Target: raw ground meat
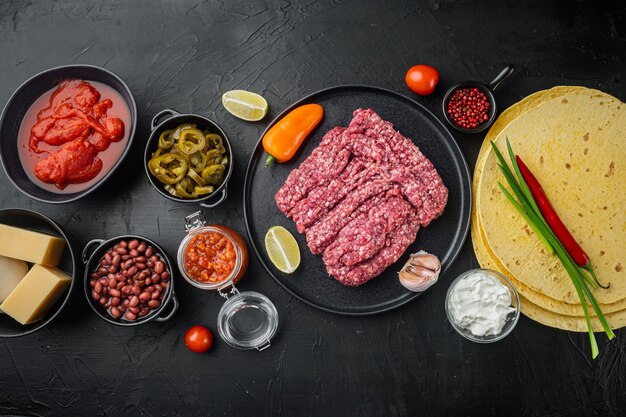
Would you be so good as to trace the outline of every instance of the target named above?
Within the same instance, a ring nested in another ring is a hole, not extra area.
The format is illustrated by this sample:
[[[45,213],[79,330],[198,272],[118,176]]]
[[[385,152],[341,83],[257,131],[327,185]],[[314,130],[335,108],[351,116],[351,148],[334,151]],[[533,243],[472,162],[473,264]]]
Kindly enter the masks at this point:
[[[414,240],[420,227],[425,227],[442,213],[447,202],[448,192],[435,168],[412,141],[396,131],[391,123],[384,120],[371,109],[357,109],[348,128],[337,127],[327,132],[320,144],[288,178],[275,197],[278,208],[296,222],[299,233],[305,233],[310,250],[315,254],[321,254],[329,274],[345,285],[358,286],[378,275],[399,258]]]
[[[321,143],[299,167],[291,172],[283,185],[278,191],[274,197],[280,211],[287,214],[294,206],[299,201],[307,195],[309,191],[324,182],[340,173],[348,163],[350,155],[350,151],[344,147],[341,137],[346,128],[341,127],[337,127],[327,132],[322,139]]]

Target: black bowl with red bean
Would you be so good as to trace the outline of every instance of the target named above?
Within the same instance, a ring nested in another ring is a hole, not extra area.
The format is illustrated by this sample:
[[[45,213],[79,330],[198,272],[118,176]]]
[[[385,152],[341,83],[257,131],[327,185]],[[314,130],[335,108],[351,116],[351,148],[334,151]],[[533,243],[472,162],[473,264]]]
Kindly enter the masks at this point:
[[[164,321],[172,316],[177,307],[177,302],[173,292],[172,265],[164,251],[153,242],[144,237],[128,235],[108,240],[94,240],[88,243],[83,252],[83,259],[86,263],[85,274],[85,293],[90,305],[105,320],[118,325],[129,326],[153,320]],[[160,313],[168,304],[172,304],[171,312],[164,316]],[[97,244],[98,246],[90,256],[89,251]]]

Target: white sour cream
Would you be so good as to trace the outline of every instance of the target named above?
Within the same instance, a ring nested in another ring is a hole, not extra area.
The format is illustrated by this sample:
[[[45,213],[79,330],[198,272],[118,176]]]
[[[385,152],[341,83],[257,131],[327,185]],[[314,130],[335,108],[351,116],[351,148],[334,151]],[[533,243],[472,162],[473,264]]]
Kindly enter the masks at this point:
[[[474,335],[480,337],[500,334],[507,320],[507,316],[516,310],[512,306],[510,290],[496,278],[483,272],[476,272],[459,280],[449,294],[448,309],[457,325],[469,331]]]

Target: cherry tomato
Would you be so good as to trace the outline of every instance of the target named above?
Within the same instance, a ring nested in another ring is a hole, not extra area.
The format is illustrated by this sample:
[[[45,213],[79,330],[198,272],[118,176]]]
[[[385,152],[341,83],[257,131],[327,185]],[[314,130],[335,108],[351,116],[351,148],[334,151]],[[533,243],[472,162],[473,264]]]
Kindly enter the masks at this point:
[[[437,70],[430,66],[421,64],[423,65],[416,65],[410,68],[407,73],[405,79],[407,86],[415,93],[421,95],[430,95],[434,91],[439,79],[439,74]]]
[[[194,352],[200,353],[208,351],[211,347],[213,342],[213,337],[211,331],[206,327],[197,325],[190,328],[187,332],[185,336],[185,343],[188,349]]]

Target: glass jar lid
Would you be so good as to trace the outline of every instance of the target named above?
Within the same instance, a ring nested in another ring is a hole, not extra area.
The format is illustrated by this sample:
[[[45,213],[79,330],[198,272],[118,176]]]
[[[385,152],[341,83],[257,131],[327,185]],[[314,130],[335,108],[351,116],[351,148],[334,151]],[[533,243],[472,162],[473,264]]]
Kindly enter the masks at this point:
[[[273,303],[265,296],[257,292],[249,291],[240,293],[233,287],[230,292],[231,295],[221,293],[227,300],[219,311],[217,323],[218,331],[222,339],[230,346],[241,349],[256,349],[260,351],[270,346],[270,341],[277,331],[279,320],[277,311]]]

